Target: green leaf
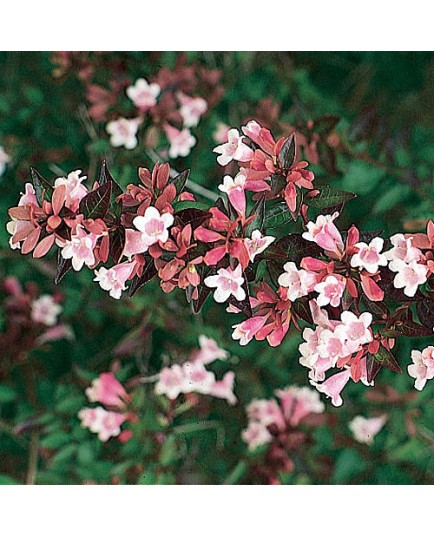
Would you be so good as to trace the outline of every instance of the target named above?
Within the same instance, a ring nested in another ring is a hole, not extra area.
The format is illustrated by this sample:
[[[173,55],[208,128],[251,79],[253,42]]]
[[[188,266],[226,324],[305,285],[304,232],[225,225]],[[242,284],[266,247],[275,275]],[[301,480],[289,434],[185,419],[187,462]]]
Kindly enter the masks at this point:
[[[4,474],[0,474],[0,485],[13,485],[20,484],[20,482],[9,476]]]
[[[180,173],[175,177],[169,179],[168,184],[174,184],[175,186],[177,195],[179,195],[184,189],[190,174],[190,169],[187,169]]]
[[[255,204],[249,214],[249,217],[256,215],[253,221],[249,223],[245,230],[245,236],[250,237],[254,230],[259,230],[262,232],[264,224],[265,216],[265,198],[261,197]]]
[[[35,168],[31,167],[30,170],[33,184],[35,191],[36,197],[40,206],[42,206],[43,198],[43,192],[44,190],[51,193],[53,189],[52,185],[47,181],[42,176]]]
[[[334,484],[351,484],[353,483],[352,479],[365,471],[367,467],[366,461],[362,459],[359,453],[353,449],[348,449],[340,452],[337,458],[334,473],[332,480]]]
[[[403,372],[392,353],[387,349],[381,345],[377,353],[373,354],[374,359],[378,362],[381,366],[398,373]]]
[[[0,385],[0,404],[5,403],[11,402],[17,398],[17,394],[15,390],[12,388],[6,385]]]
[[[112,181],[109,181],[98,188],[92,191],[81,200],[79,206],[79,211],[84,217],[86,219],[90,218],[95,219],[99,218],[103,219],[109,209],[112,191]]]
[[[231,472],[225,480],[224,483],[226,485],[232,485],[237,484],[243,479],[246,474],[248,469],[248,464],[244,461],[240,461]]]
[[[296,158],[296,151],[295,134],[293,133],[285,140],[279,152],[278,158],[281,167],[285,169],[290,169],[295,162]]]
[[[304,197],[304,204],[312,208],[319,209],[323,209],[344,203],[356,197],[356,194],[349,192],[332,188],[327,186],[319,190],[319,194],[314,197]]]
[[[286,202],[279,202],[272,207],[265,213],[264,226],[267,229],[274,229],[292,221],[292,217]]]
[[[171,435],[172,436],[167,436],[162,447],[159,460],[162,466],[165,467],[171,464],[178,459],[178,453],[177,444],[175,436]]]
[[[48,435],[40,441],[41,447],[49,449],[55,449],[59,448],[64,445],[70,441],[70,434],[63,431],[59,431]]]

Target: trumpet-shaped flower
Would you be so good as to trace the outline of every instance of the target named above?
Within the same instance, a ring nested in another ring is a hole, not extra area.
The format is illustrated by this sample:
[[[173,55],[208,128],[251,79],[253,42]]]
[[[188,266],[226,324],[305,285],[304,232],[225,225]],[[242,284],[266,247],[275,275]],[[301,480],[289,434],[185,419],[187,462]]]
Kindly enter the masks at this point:
[[[217,275],[209,276],[203,280],[205,285],[211,288],[215,287],[214,296],[215,301],[219,303],[223,303],[232,295],[239,301],[245,300],[246,295],[245,290],[241,287],[244,283],[244,279],[242,275],[242,269],[241,264],[239,264],[235,269],[227,268],[221,268],[217,271]]]
[[[161,88],[158,84],[154,83],[149,84],[147,80],[143,78],[138,78],[134,85],[129,86],[126,90],[126,94],[133,102],[138,109],[142,111],[146,111],[157,103],[157,98],[161,92]]]

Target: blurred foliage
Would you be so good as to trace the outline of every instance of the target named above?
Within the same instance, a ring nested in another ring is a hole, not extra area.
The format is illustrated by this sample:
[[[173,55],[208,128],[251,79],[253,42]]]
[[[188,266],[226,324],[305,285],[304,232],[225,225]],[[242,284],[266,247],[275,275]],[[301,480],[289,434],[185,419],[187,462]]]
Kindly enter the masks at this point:
[[[299,335],[289,336],[278,349],[269,348],[266,342],[241,347],[230,338],[232,318],[210,300],[197,316],[177,291],[167,296],[152,281],[133,298],[116,302],[93,283],[90,271],[67,275],[57,289],[64,295],[63,319],[71,325],[76,339],[45,344],[10,369],[0,383],[0,484],[33,481],[40,484],[103,483],[171,484],[176,483],[263,483],[254,468],[261,463],[263,452],[249,453],[239,434],[247,423],[244,408],[253,398],[271,397],[275,388],[307,384],[307,372],[298,363]],[[434,54],[427,53],[326,52],[322,53],[188,52],[184,60],[220,70],[225,91],[218,105],[203,119],[195,132],[199,142],[188,157],[175,160],[176,169],[192,168],[191,180],[215,192],[223,171],[215,163],[213,132],[220,121],[235,127],[255,117],[278,134],[293,125],[303,132],[314,131],[326,115],[339,118],[333,130],[339,142],[329,145],[318,130],[318,164],[313,166],[317,182],[357,193],[358,199],[348,202],[341,223],[389,233],[422,230],[434,212]],[[21,282],[34,281],[46,292],[53,292],[54,258],[36,262],[8,248],[6,231],[7,209],[15,204],[33,164],[49,179],[79,167],[92,178],[102,157],[108,158],[113,175],[124,185],[135,180],[137,166],[153,166],[143,139],[134,151],[110,148],[102,123],[89,126],[84,87],[73,65],[60,75],[50,53],[13,53],[0,53],[0,142],[12,159],[0,181],[0,279],[14,274]],[[303,457],[295,460],[294,472],[280,475],[282,484],[434,484],[434,382],[417,394],[407,373],[398,376],[383,370],[370,390],[359,384],[347,387],[343,408],[333,408],[327,400],[328,421],[314,430]],[[149,385],[145,384],[136,403],[146,408],[144,418],[134,425],[134,438],[122,446],[114,440],[104,445],[79,423],[77,412],[87,403],[83,392],[89,381],[115,363],[120,380],[139,374],[150,375],[159,372],[164,360],[184,360],[204,332],[232,354],[229,362],[236,375],[237,407],[218,400],[207,400],[205,410],[193,409],[175,418],[169,430],[163,428],[158,416],[162,410]],[[174,68],[178,53],[128,53],[96,54],[94,62],[103,64],[105,59],[120,66],[132,79],[153,76],[162,66]],[[370,447],[354,442],[347,424],[357,414],[370,415],[387,412],[389,421]],[[411,349],[420,349],[433,341],[398,340],[398,357],[404,371],[409,363]],[[95,72],[100,84],[106,83],[110,74],[101,67]],[[164,442],[157,445],[154,436],[165,429]],[[5,323],[0,311],[0,331]]]

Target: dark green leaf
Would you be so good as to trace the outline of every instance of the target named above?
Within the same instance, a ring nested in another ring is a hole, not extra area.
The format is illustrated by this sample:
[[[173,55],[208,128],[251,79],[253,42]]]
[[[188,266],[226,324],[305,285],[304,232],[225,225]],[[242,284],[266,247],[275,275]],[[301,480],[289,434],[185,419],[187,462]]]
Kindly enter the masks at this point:
[[[289,169],[295,163],[296,157],[296,147],[295,134],[293,133],[286,139],[281,148],[279,152],[278,159],[281,167],[285,169]]]
[[[99,218],[103,219],[109,209],[112,191],[112,181],[109,181],[91,192],[83,198],[81,200],[79,206],[79,211],[84,217],[86,219],[90,218],[95,219]]]
[[[131,297],[146,283],[154,277],[157,273],[157,269],[155,267],[154,260],[150,255],[145,255],[146,264],[143,269],[141,277],[135,276],[129,289],[129,296]]]
[[[177,195],[179,195],[184,189],[190,174],[190,169],[187,169],[180,173],[175,177],[169,179],[168,183],[170,184],[174,184],[175,186]]]
[[[57,266],[56,271],[55,277],[54,281],[57,285],[61,280],[72,267],[72,260],[70,259],[65,259],[61,254],[61,249],[58,250]]]
[[[264,221],[264,225],[266,229],[272,229],[277,228],[291,221],[292,217],[286,202],[283,201],[276,204],[272,207],[266,212]]]
[[[113,230],[110,234],[110,257],[112,258],[114,263],[118,263],[122,255],[123,250],[125,245],[125,230],[121,225]]]
[[[255,204],[249,214],[249,217],[256,215],[255,219],[246,227],[245,232],[245,236],[250,237],[254,230],[258,230],[263,231],[264,222],[265,218],[265,198],[261,197]]]
[[[381,344],[377,353],[373,354],[374,359],[377,361],[379,365],[386,368],[398,373],[403,372],[392,353],[383,346]]]
[[[35,168],[31,167],[30,170],[33,184],[35,191],[36,197],[40,206],[42,206],[43,198],[43,191],[50,192],[50,194],[53,190],[53,186],[45,179],[40,174]]]
[[[425,299],[416,303],[416,310],[421,324],[432,331],[434,326],[434,300]]]
[[[350,200],[355,198],[356,194],[336,189],[326,186],[319,191],[319,194],[314,197],[305,197],[304,204],[312,208],[321,209],[327,208]]]
[[[181,210],[175,213],[176,219],[184,226],[191,224],[192,228],[195,229],[212,217],[211,213],[197,208],[186,208],[188,209]]]

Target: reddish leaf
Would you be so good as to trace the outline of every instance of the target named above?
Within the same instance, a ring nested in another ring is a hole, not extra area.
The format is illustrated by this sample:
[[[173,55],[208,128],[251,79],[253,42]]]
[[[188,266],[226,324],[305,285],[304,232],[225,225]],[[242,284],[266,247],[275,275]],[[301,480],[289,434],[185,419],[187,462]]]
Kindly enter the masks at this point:
[[[79,211],[84,217],[86,219],[93,218],[91,219],[104,218],[109,208],[112,190],[112,182],[109,181],[91,192],[83,198],[81,200],[79,206]]]

